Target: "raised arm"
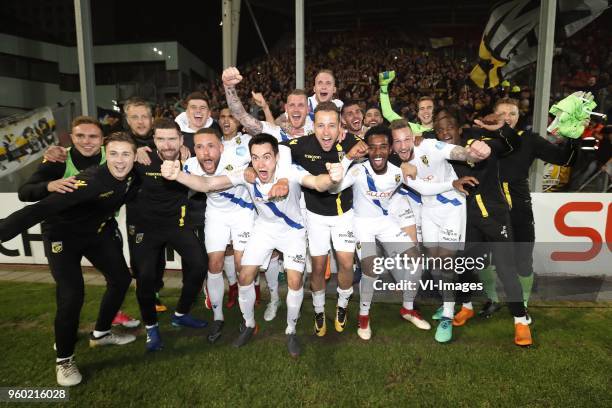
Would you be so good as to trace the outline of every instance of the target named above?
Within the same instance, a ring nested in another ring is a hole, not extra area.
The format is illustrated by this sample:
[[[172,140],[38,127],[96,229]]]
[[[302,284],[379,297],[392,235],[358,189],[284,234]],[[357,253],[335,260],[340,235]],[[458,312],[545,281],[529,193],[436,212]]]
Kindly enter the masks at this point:
[[[181,169],[181,162],[177,160],[175,161],[164,161],[161,167],[162,176],[168,180],[174,180],[188,187],[192,190],[205,193],[225,190],[235,185],[233,181],[228,176],[222,175],[224,176],[203,177],[185,173]]]
[[[222,79],[225,90],[227,104],[232,114],[242,125],[248,134],[256,135],[262,132],[262,123],[251,115],[247,113],[237,93],[235,86],[242,81],[242,77],[236,67],[230,67],[223,70]]]
[[[392,82],[395,77],[395,71],[386,71],[379,74],[380,96],[381,109],[383,116],[387,121],[391,122],[398,119],[403,119],[400,115],[393,111],[388,93],[388,85]]]
[[[251,93],[254,101],[257,105],[259,107],[263,110],[265,116],[265,120],[269,123],[272,124],[276,124],[275,121],[274,117],[269,107],[269,106],[262,93],[257,93],[252,91]]]
[[[579,139],[571,139],[569,138],[560,144],[553,144],[536,133],[533,133],[531,136],[534,140],[536,157],[548,163],[564,166],[571,166],[576,159],[579,147]]]

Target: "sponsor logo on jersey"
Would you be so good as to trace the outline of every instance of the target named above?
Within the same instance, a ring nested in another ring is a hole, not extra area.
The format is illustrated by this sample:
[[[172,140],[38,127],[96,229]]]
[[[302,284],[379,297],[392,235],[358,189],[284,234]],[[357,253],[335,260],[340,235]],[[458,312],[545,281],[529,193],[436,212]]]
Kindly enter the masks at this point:
[[[303,264],[305,263],[305,258],[303,255],[299,254],[296,255],[292,257],[291,256],[292,261],[296,263]]]
[[[245,156],[247,153],[247,148],[243,146],[240,146],[236,148],[236,154],[239,156]]]
[[[112,190],[107,192],[102,193],[97,197],[101,198],[107,198],[114,194],[114,190],[113,192]]]
[[[313,161],[313,162],[321,159],[321,156],[315,155],[305,154],[304,156],[305,158],[310,160]]]
[[[62,252],[63,250],[63,242],[61,241],[51,242],[51,247],[52,253],[53,253],[57,254]]]
[[[386,198],[390,197],[393,193],[394,191],[381,192],[377,191],[367,191],[366,195],[370,197],[377,198]]]

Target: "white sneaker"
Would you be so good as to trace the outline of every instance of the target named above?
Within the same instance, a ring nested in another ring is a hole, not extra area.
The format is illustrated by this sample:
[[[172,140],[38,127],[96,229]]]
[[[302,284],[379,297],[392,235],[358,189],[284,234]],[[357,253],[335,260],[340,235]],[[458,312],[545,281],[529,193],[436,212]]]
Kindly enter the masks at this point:
[[[409,310],[402,307],[400,311],[402,318],[410,322],[418,328],[422,330],[430,330],[431,326],[420,314],[417,310]]]
[[[59,385],[67,387],[72,386],[79,384],[82,380],[82,376],[77,367],[75,363],[73,358],[69,358],[60,362],[56,364],[56,378]]]
[[[280,304],[280,300],[275,300],[269,302],[264,313],[264,320],[267,321],[271,321],[275,318]]]
[[[358,336],[363,340],[367,340],[366,341],[371,339],[372,333],[371,327],[369,321],[369,316],[364,316],[360,315],[359,318],[359,327],[357,331]]]
[[[117,333],[109,332],[109,333],[99,338],[95,338],[92,333],[90,336],[89,346],[93,348],[94,347],[108,345],[124,345],[132,342],[136,340],[136,336],[129,334]]]

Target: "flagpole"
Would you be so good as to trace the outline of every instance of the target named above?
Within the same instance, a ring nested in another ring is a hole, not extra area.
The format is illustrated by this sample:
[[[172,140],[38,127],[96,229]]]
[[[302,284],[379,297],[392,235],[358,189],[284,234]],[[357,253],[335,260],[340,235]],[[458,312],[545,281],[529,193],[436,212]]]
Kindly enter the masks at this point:
[[[554,48],[555,19],[557,0],[542,0],[540,8],[538,39],[538,47],[536,73],[535,95],[533,117],[533,130],[545,138],[546,135],[550,95],[552,64]],[[538,192],[542,192],[542,183],[544,168],[544,163],[537,159],[532,166],[530,172],[530,183],[531,191]]]

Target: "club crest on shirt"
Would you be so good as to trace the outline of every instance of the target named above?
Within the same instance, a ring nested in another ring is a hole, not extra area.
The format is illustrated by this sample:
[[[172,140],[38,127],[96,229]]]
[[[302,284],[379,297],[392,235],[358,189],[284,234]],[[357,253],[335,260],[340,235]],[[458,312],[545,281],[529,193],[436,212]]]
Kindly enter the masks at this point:
[[[236,144],[241,144],[241,139],[238,135],[235,140],[236,140]]]
[[[137,233],[135,239],[135,241],[137,244],[142,242],[143,240],[144,233]]]
[[[424,165],[428,166],[429,168],[429,163],[428,159],[426,155],[421,156],[420,158]]]
[[[128,234],[132,236],[135,234],[135,226],[133,225],[128,225]]]
[[[62,252],[63,250],[63,242],[61,241],[51,242],[51,247],[52,253],[53,253],[57,254]]]
[[[225,170],[230,171],[232,171],[234,169],[232,165],[230,164],[228,164],[225,168]]]
[[[396,174],[395,177],[395,182],[398,183],[400,182],[401,178],[402,177],[398,174]]]

